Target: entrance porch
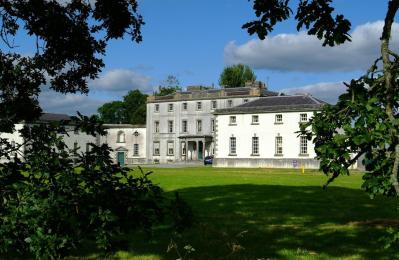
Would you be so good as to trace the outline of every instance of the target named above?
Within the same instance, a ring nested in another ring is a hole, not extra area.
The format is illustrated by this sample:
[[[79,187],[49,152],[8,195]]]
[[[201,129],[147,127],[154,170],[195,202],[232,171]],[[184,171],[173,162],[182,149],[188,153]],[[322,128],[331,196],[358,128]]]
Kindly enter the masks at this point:
[[[212,136],[180,136],[180,151],[181,161],[201,161],[207,156],[212,155],[213,145]]]

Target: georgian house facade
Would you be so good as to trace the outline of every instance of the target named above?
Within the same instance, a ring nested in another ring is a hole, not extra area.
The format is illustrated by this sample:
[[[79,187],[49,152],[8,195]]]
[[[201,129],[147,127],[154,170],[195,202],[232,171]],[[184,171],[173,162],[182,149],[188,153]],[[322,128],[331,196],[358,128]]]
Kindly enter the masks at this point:
[[[253,82],[245,87],[226,89],[204,89],[201,87],[188,87],[186,91],[164,96],[149,96],[147,102],[147,161],[150,163],[157,163],[198,161],[202,161],[206,155],[214,155],[215,145],[215,128],[216,128],[214,112],[219,108],[229,109],[256,99],[262,96],[269,95],[276,95],[277,93],[267,91],[265,85],[260,82]]]
[[[145,125],[117,124],[105,124],[104,127],[108,133],[104,136],[99,136],[99,143],[103,144],[107,144],[113,151],[111,155],[115,163],[117,163],[122,166],[128,165],[141,164],[146,164],[146,129]]]
[[[319,168],[319,162],[314,158],[316,156],[313,143],[297,133],[300,129],[300,124],[306,123],[313,115],[314,112],[320,111],[325,102],[308,95],[296,95],[292,96],[282,96],[264,97],[230,109],[219,109],[215,111],[216,121],[216,132],[215,137],[216,141],[214,166],[219,167],[255,167],[288,168],[302,167],[309,168]]]

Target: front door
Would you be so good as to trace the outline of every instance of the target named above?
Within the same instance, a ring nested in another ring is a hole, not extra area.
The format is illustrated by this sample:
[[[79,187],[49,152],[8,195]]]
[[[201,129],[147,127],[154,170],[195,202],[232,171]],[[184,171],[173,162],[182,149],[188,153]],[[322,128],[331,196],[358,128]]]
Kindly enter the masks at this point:
[[[201,142],[198,142],[198,160],[203,160],[203,142],[199,141]]]
[[[125,153],[123,152],[117,152],[117,160],[118,164],[122,167],[125,166]]]

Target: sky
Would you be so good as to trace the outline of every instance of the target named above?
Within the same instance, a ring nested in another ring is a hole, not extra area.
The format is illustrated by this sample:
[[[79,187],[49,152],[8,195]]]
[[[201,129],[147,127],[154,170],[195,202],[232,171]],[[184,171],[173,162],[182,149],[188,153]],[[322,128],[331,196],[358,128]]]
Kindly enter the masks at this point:
[[[146,23],[142,29],[143,41],[138,44],[126,39],[110,41],[104,60],[106,65],[98,80],[89,82],[90,90],[89,95],[63,95],[48,91],[43,91],[39,99],[45,112],[51,112],[73,114],[78,110],[86,114],[93,114],[103,103],[121,99],[130,90],[138,89],[145,93],[151,94],[168,75],[175,75],[183,87],[190,85],[218,85],[219,76],[225,66],[240,63],[248,65],[253,69],[258,79],[267,83],[269,90],[291,94],[306,92],[333,104],[345,88],[342,82],[361,76],[378,56],[381,31],[388,1],[374,0],[334,0],[336,11],[345,15],[352,23],[352,42],[334,48],[324,47],[314,36],[308,36],[305,31],[296,32],[296,25],[293,19],[276,26],[274,31],[263,41],[259,40],[256,35],[250,36],[241,26],[255,17],[251,0],[139,0],[139,11],[143,16]],[[393,31],[392,49],[397,50],[399,45],[399,24],[394,24]]]

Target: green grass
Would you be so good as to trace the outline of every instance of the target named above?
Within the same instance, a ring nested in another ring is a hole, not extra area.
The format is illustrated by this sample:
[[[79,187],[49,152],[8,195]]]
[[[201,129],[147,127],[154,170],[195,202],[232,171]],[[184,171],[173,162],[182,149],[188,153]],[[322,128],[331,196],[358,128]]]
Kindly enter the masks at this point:
[[[115,258],[148,259],[178,259],[177,251],[167,252],[167,248],[172,238],[178,246],[180,253],[184,254],[184,246],[189,244],[196,249],[190,256],[194,259],[323,259],[388,259],[399,258],[399,248],[384,249],[380,239],[385,233],[386,227],[390,225],[398,225],[398,200],[382,197],[371,200],[365,192],[360,189],[362,181],[360,173],[354,173],[350,176],[343,176],[335,181],[325,190],[320,189],[327,177],[316,171],[307,171],[302,175],[299,170],[259,169],[228,169],[207,167],[203,168],[153,169],[152,180],[157,183],[172,197],[176,190],[191,205],[195,213],[196,223],[193,227],[179,235],[175,234],[167,227],[161,226],[156,228],[151,236],[139,233],[131,234],[124,245],[115,254]],[[96,256],[91,253],[88,258]]]

